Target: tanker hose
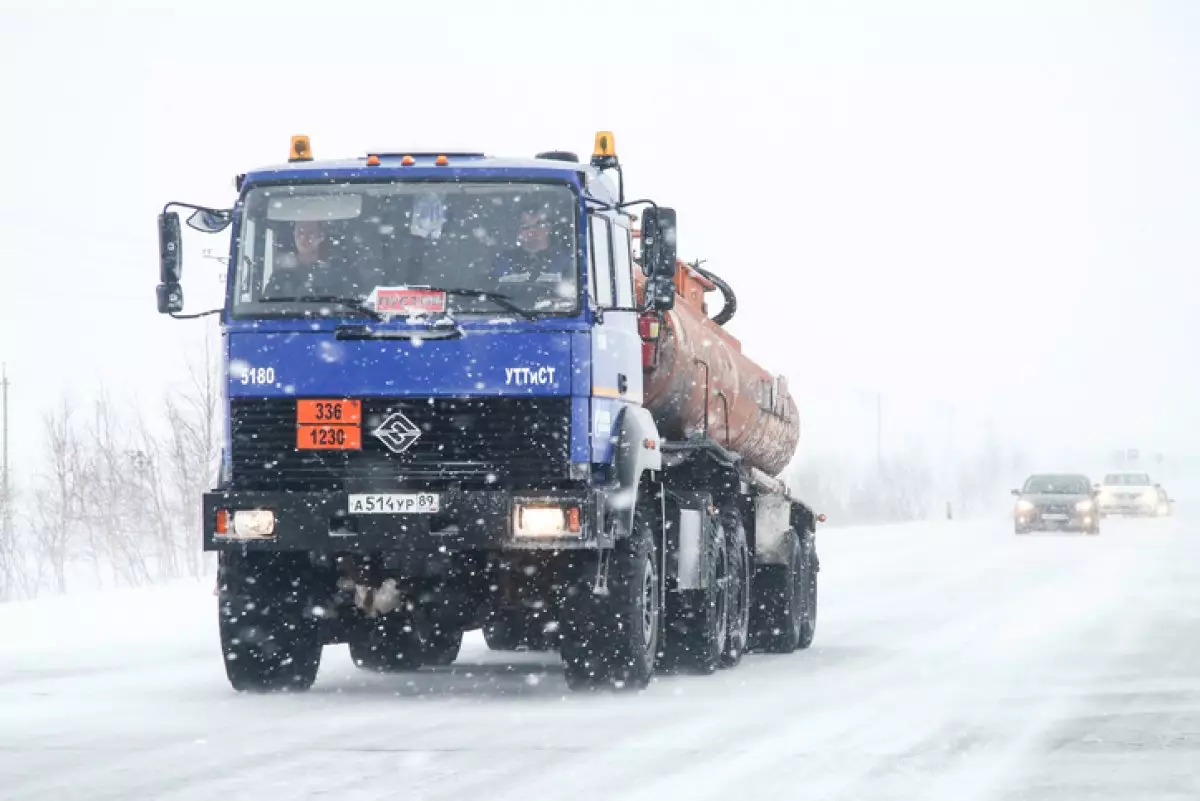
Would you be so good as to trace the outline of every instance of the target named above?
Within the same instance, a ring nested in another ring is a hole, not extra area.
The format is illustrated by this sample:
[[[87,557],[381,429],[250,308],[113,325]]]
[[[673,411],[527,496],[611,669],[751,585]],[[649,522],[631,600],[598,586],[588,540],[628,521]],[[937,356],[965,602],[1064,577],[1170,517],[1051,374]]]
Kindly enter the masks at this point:
[[[713,322],[720,326],[724,325],[735,315],[737,308],[736,295],[729,284],[715,274],[701,267],[699,261],[690,265],[696,272],[716,285],[724,297],[724,304],[720,312],[712,318]]]

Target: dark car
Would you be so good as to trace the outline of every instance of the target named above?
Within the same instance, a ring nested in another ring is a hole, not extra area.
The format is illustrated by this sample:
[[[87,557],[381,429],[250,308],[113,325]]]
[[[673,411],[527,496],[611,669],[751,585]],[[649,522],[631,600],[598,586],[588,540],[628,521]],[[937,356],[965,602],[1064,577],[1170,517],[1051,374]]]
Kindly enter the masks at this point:
[[[1028,478],[1022,489],[1011,491],[1018,498],[1014,511],[1014,525],[1016,534],[1024,534],[1034,530],[1063,530],[1078,531],[1093,535],[1099,534],[1099,515],[1093,487],[1087,476],[1076,474],[1037,474]]]

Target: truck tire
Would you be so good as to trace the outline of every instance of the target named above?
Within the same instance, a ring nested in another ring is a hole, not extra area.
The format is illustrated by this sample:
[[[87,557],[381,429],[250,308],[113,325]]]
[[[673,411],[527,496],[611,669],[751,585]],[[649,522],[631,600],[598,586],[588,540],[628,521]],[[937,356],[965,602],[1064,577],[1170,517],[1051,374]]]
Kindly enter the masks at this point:
[[[322,647],[318,620],[313,616],[315,581],[311,565],[291,554],[223,552],[220,556],[218,577],[219,631],[227,679],[237,692],[305,691],[313,685],[319,669]]]
[[[566,599],[562,624],[561,649],[567,683],[572,690],[590,689],[606,684],[622,690],[637,690],[645,687],[653,675],[662,629],[661,586],[651,522],[653,511],[648,504],[638,503],[631,535],[617,542],[609,555],[607,595],[594,594],[592,578],[579,582],[578,591]]]
[[[801,581],[804,603],[804,611],[801,618],[799,639],[797,649],[806,649],[810,647],[815,638],[818,615],[818,589],[819,561],[816,553],[814,541],[810,539],[803,551]]]
[[[490,651],[551,651],[558,647],[558,634],[545,632],[544,626],[550,621],[539,616],[525,619],[513,614],[506,614],[482,626],[484,637]]]
[[[461,646],[462,630],[428,630],[413,623],[407,615],[397,614],[360,622],[360,627],[348,639],[351,656],[355,664],[362,669],[384,673],[413,671],[426,666],[443,666],[451,664],[456,660]]]
[[[735,506],[730,506],[722,513],[722,526],[725,532],[729,559],[730,591],[728,595],[728,620],[725,646],[721,661],[722,667],[733,667],[739,664],[748,646],[752,600],[752,584],[753,564],[740,514]]]
[[[455,631],[437,632],[425,642],[427,664],[434,666],[448,666],[455,662],[460,652],[463,633],[460,629]]]
[[[755,577],[756,592],[754,638],[755,648],[770,653],[786,654],[809,645],[815,635],[816,593],[816,578],[815,563],[810,566],[797,536],[793,533],[790,537],[791,545],[788,565],[765,565],[758,568]]]
[[[417,670],[426,663],[425,644],[407,615],[393,613],[376,618],[360,620],[348,639],[349,651],[356,666],[362,669],[382,673],[400,672]]]
[[[712,539],[709,544],[712,552],[704,589],[683,591],[675,594],[676,601],[669,613],[663,662],[670,669],[683,669],[703,675],[710,674],[721,666],[728,642],[730,598],[733,585],[728,540],[722,525],[714,520],[708,530]]]

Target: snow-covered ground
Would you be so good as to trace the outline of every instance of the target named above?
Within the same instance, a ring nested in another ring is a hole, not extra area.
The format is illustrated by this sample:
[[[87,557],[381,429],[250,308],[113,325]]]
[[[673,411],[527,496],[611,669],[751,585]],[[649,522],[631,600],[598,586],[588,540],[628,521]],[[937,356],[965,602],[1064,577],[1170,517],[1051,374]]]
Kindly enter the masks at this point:
[[[1200,529],[1177,520],[1108,522],[1101,538],[1046,535],[1016,538],[1007,524],[943,524],[821,530],[821,615],[815,647],[790,656],[751,656],[739,668],[709,677],[662,677],[641,695],[569,695],[553,657],[490,654],[475,634],[451,669],[381,677],[355,670],[343,646],[328,648],[316,687],[305,695],[243,696],[228,689],[218,653],[211,582],[0,606],[0,797],[7,799],[287,799],[291,798],[538,799],[923,799],[1194,799],[1200,796]]]

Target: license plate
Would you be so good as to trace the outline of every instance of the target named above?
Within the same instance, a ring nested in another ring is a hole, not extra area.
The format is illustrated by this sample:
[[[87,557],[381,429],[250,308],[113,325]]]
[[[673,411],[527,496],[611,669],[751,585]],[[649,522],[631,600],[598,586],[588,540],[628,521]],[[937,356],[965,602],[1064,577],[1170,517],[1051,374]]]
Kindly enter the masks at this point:
[[[1043,515],[1043,519],[1047,520],[1056,521],[1065,521],[1069,519],[1069,515],[1053,513]]]
[[[353,514],[432,514],[440,511],[440,496],[435,493],[372,493],[370,494],[349,494],[348,499],[348,513]]]
[[[380,287],[375,290],[375,309],[378,313],[405,316],[419,314],[442,313],[446,311],[446,293],[434,290],[399,287]]]

